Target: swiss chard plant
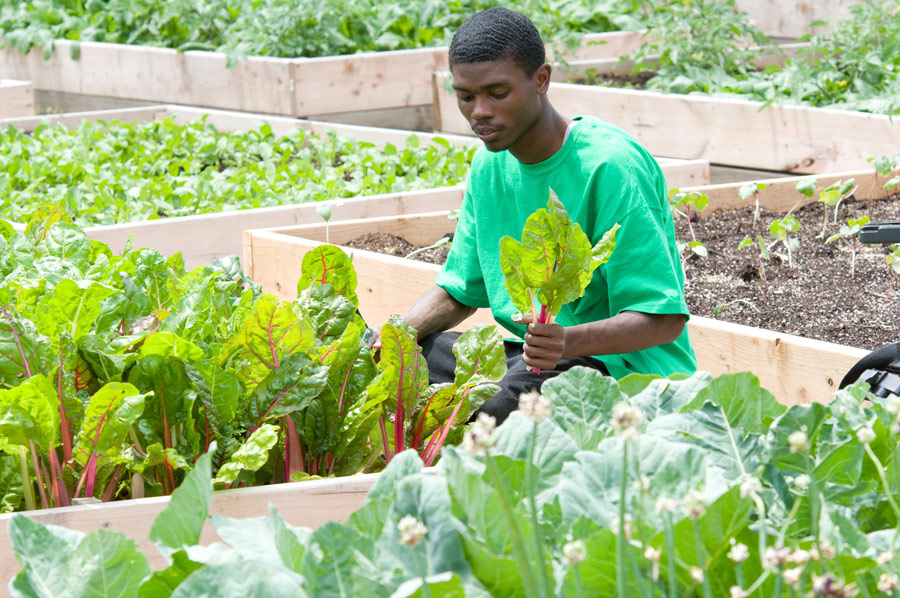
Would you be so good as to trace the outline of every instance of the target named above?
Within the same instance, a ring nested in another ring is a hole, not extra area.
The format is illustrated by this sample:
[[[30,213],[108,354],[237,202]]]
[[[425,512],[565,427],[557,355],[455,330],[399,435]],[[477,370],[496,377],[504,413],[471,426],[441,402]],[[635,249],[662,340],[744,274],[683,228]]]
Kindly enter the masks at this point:
[[[507,235],[500,240],[500,261],[506,288],[514,305],[522,314],[531,314],[534,322],[549,324],[564,305],[582,296],[596,268],[608,260],[614,248],[618,224],[605,233],[594,246],[578,224],[571,221],[563,205],[551,189],[546,209],[539,209],[527,219],[523,229],[521,242]]]
[[[445,447],[436,470],[426,475],[421,458],[411,449],[395,455],[360,507],[345,523],[327,523],[314,530],[300,527],[273,511],[270,516],[244,520],[215,515],[210,520],[225,544],[196,545],[212,499],[211,455],[204,455],[151,527],[150,538],[167,561],[165,568],[153,572],[133,541],[121,533],[102,530],[87,534],[44,525],[17,514],[9,523],[11,544],[21,569],[9,588],[12,596],[191,596],[201,594],[265,596],[417,596],[659,598],[795,598],[801,596],[893,596],[900,585],[900,401],[875,398],[863,383],[840,390],[829,404],[783,406],[749,373],[660,377],[634,374],[618,381],[586,368],[575,368],[545,383],[541,395],[523,396],[519,408],[497,429],[487,416],[474,423],[461,447]]]

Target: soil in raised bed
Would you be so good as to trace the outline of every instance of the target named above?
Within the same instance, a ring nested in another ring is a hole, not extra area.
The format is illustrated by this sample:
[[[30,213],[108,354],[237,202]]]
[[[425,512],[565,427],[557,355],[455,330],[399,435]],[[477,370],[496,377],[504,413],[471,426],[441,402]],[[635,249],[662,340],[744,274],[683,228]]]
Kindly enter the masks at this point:
[[[774,242],[768,231],[771,220],[785,216],[762,208],[755,228],[753,201],[748,199],[748,207],[719,213],[692,221],[694,233],[707,249],[708,256],[700,257],[686,250],[684,263],[687,301],[692,314],[870,350],[900,340],[900,281],[885,262],[890,246],[858,244],[854,277],[850,275],[852,250],[850,243],[842,240],[828,244],[816,236],[821,232],[824,215],[823,204],[813,203],[793,211],[801,225],[799,233],[800,247],[792,256],[793,267],[789,265],[786,248],[780,242],[770,250],[771,259],[764,262],[766,281],[761,278],[755,257],[749,248],[738,249],[742,240],[760,233],[769,245]],[[900,194],[887,199],[872,201],[845,200],[840,206],[838,218],[841,223],[867,215],[873,221],[900,220]],[[405,256],[417,247],[394,235],[368,234],[347,244],[352,247]],[[436,264],[442,264],[449,248],[443,247],[411,257]],[[686,219],[677,218],[676,237],[684,242],[691,239]],[[833,208],[829,208],[829,221],[826,238],[838,232],[840,226],[833,222]]]

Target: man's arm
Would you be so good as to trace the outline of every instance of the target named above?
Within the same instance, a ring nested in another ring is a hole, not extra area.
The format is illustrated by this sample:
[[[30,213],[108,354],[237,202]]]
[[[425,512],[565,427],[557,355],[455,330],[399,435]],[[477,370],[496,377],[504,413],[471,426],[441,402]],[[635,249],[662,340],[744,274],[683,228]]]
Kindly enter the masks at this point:
[[[475,312],[476,308],[467,306],[454,299],[446,290],[439,286],[435,285],[421,296],[407,313],[401,318],[418,331],[418,338],[423,339],[435,333],[444,331],[460,323]]]
[[[671,342],[677,339],[684,329],[686,316],[679,314],[649,314],[641,312],[625,311],[611,318],[563,328],[557,324],[543,324],[529,323],[524,338],[525,342],[523,359],[527,365],[542,369],[553,369],[560,360],[581,356],[628,353]],[[523,323],[531,322],[527,318]]]

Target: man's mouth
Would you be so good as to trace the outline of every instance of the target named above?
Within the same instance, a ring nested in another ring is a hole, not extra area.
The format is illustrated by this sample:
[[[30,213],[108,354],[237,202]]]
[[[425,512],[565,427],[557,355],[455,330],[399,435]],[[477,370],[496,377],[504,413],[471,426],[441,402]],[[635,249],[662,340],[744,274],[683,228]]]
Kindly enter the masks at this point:
[[[499,133],[499,129],[492,128],[488,127],[475,127],[473,130],[479,138],[483,141],[488,141],[494,139]]]

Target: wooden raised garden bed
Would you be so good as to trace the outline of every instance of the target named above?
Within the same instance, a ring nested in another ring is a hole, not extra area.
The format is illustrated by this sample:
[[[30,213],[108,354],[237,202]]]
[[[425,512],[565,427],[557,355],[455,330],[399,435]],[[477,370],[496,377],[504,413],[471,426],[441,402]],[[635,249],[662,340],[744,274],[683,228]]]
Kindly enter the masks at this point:
[[[90,237],[108,244],[115,251],[120,251],[131,237],[136,247],[152,247],[167,255],[181,251],[189,268],[224,256],[239,254],[241,250],[241,232],[247,229],[321,222],[315,204],[302,204],[152,220],[144,222],[97,226],[86,229]],[[181,124],[204,117],[220,131],[248,130],[256,128],[263,119],[271,126],[274,134],[282,135],[297,127],[320,135],[330,131],[379,145],[389,143],[402,147],[409,135],[416,135],[423,145],[440,136],[455,145],[478,144],[472,137],[449,134],[433,134],[301,120],[290,118],[201,109],[173,105],[14,119],[0,121],[0,126],[12,125],[28,132],[42,123],[60,123],[72,127],[82,120],[100,121],[144,122],[174,117],[176,123]],[[463,194],[460,188],[448,187],[442,189],[388,194],[331,201],[333,207],[332,220],[341,220],[457,208]],[[709,165],[703,160],[664,160],[660,162],[670,184],[683,186],[701,184],[709,181]]]
[[[313,115],[424,105],[432,102],[431,77],[433,72],[447,69],[447,48],[442,47],[314,58],[277,58],[252,56],[227,69],[227,55],[217,52],[196,51],[178,52],[173,49],[95,42],[55,40],[53,55],[45,62],[40,48],[33,48],[26,56],[10,48],[0,50],[0,75],[31,80],[39,90],[135,99],[301,117]],[[583,45],[574,58],[581,60],[620,56],[640,46],[640,34],[627,31],[586,35]],[[73,48],[77,43],[79,59],[72,59]]]
[[[866,168],[866,158],[894,154],[900,146],[900,123],[889,116],[833,109],[772,105],[764,108],[762,103],[737,99],[693,96],[552,82],[549,96],[556,109],[568,116],[583,114],[596,115],[629,132],[653,154],[685,159],[704,158],[718,164],[796,173],[817,173]],[[472,131],[457,109],[455,96],[449,86],[449,73],[436,73],[435,78],[435,130],[468,135]]]
[[[29,81],[23,81],[12,79],[4,79],[0,78],[0,118],[7,118],[24,117],[34,115],[35,110],[34,97],[34,85]]]
[[[848,5],[854,3],[849,0],[736,0],[736,7],[746,13],[753,24],[772,37],[783,37],[796,38],[810,33],[812,23],[819,21],[833,22],[849,15]],[[815,31],[821,31],[818,27]]]
[[[689,330],[701,368],[715,374],[751,370],[766,388],[785,404],[829,401],[844,375],[868,350],[695,316],[689,322]],[[432,285],[439,266],[345,247],[352,254],[359,281],[360,312],[370,325],[377,326],[391,315],[405,312],[422,292]],[[263,230],[249,230],[244,233],[243,263],[248,274],[268,291],[285,298],[295,298],[301,258],[306,252],[325,241],[325,227],[319,224]],[[442,213],[332,223],[328,228],[329,243],[342,245],[364,233],[381,232],[398,235],[417,245],[428,245],[455,229],[455,222]],[[772,179],[758,198],[763,207],[784,212],[799,204],[795,185],[801,177]],[[819,178],[820,185],[855,177],[859,186],[856,199],[878,198],[887,194],[873,170],[833,173]],[[748,204],[737,197],[738,184],[698,187],[712,200],[704,216]],[[463,329],[473,323],[491,321],[489,312],[481,310],[461,325]]]

